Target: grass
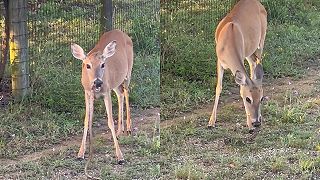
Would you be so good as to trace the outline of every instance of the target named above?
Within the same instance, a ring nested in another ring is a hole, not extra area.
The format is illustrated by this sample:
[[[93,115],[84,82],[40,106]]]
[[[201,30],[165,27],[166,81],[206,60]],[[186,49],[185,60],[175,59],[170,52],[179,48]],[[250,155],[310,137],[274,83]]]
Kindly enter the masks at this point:
[[[255,136],[249,134],[245,122],[245,115],[243,109],[238,106],[227,104],[219,109],[218,118],[218,127],[214,129],[209,129],[206,127],[209,115],[208,113],[195,113],[184,118],[178,118],[166,128],[162,128],[161,137],[161,155],[165,158],[161,163],[163,179],[233,179],[316,179],[320,177],[319,154],[319,117],[320,109],[317,95],[306,97],[302,94],[294,100],[288,102],[286,97],[287,91],[276,89],[275,91],[279,94],[278,98],[268,101],[263,109],[264,121],[262,128]],[[164,126],[167,121],[161,122]]]
[[[126,164],[121,166],[116,163],[114,152],[113,143],[111,139],[102,138],[100,137],[95,139],[94,147],[95,149],[93,160],[88,169],[90,173],[103,179],[137,179],[141,178],[152,179],[158,179],[159,177],[160,168],[157,164],[157,157],[158,149],[153,145],[157,143],[150,134],[145,134],[148,132],[142,131],[131,137],[124,137],[120,138],[121,149],[124,154],[126,160]],[[0,177],[5,179],[9,178],[30,179],[41,179],[45,178],[50,179],[58,179],[62,178],[81,179],[85,178],[83,171],[84,167],[86,161],[80,161],[75,158],[79,146],[71,146],[63,150],[54,152],[34,161],[23,162],[13,165],[7,165],[0,168]],[[150,149],[157,153],[147,153]]]
[[[213,33],[219,21],[230,9],[234,1],[225,2],[217,1],[202,1],[198,2],[188,1],[177,1],[168,1],[161,6],[161,37],[161,101],[162,119],[166,119],[174,117],[181,113],[189,111],[200,104],[206,103],[212,101],[216,82],[215,77],[216,62],[215,47]],[[315,0],[301,1],[297,0],[291,1],[276,1],[264,0],[262,1],[268,12],[268,27],[264,53],[264,63],[265,78],[294,77],[300,78],[306,71],[307,67],[317,66],[318,62],[314,57],[318,57],[320,49],[318,45],[320,41],[318,37],[319,15],[319,4]],[[233,77],[228,72],[224,78],[224,87],[230,85],[235,86]]]

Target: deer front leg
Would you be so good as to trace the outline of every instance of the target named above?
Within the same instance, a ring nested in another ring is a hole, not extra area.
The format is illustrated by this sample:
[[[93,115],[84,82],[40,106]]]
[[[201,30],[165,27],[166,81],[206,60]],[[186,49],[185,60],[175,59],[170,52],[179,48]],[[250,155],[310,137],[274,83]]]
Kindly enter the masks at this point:
[[[213,109],[208,125],[209,129],[211,127],[215,127],[216,118],[217,110],[219,99],[222,89],[222,82],[224,71],[223,67],[219,64],[221,63],[217,63],[217,79],[216,92],[214,105]]]
[[[89,124],[92,125],[93,111],[94,95],[89,91],[85,91],[85,96],[86,110],[84,124],[84,131],[82,141],[78,154],[78,158],[82,158],[83,160],[86,147],[86,140],[88,129]]]
[[[115,149],[118,162],[118,164],[123,164],[124,162],[123,156],[119,146],[115,130],[114,125],[114,123],[112,115],[112,104],[110,91],[108,92],[107,92],[104,98],[105,106],[106,106],[107,116],[108,125],[111,131],[114,142]]]
[[[118,88],[114,89],[114,90],[116,93],[118,101],[118,123],[117,136],[122,135],[120,134],[124,133],[124,129],[123,116],[123,100],[124,102],[123,88],[121,84]]]
[[[124,94],[126,102],[126,109],[127,123],[126,121],[127,129],[127,133],[128,135],[131,134],[131,116],[129,102],[129,90],[127,85],[126,84],[125,82],[124,84]]]

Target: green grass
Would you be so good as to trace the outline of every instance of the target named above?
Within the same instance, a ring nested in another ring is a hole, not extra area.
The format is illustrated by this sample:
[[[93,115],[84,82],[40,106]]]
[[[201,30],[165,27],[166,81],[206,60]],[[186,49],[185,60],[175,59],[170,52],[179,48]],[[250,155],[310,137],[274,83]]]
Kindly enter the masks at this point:
[[[114,153],[113,142],[111,139],[101,138],[96,138],[94,142],[94,156],[88,168],[90,174],[105,179],[137,179],[141,178],[146,179],[158,179],[160,175],[160,168],[157,162],[158,160],[158,149],[153,146],[157,143],[152,135],[147,135],[145,131],[141,131],[137,134],[130,137],[123,137],[119,139],[120,146],[126,160],[125,165],[117,165]],[[86,160],[80,161],[75,158],[79,147],[77,146],[71,146],[61,151],[52,152],[37,160],[18,163],[19,164],[1,166],[0,170],[1,178],[28,179],[41,179],[45,178],[50,179],[58,179],[62,178],[81,179],[85,179],[84,171],[84,167]],[[140,153],[149,151],[154,151],[151,153]]]
[[[264,121],[261,129],[255,136],[248,134],[248,129],[245,125],[245,114],[243,109],[238,106],[228,105],[220,107],[218,115],[218,128],[210,129],[206,128],[209,114],[196,114],[176,119],[168,128],[162,128],[161,135],[161,155],[164,157],[161,163],[163,179],[265,179],[316,179],[320,177],[319,152],[319,124],[320,120],[318,115],[320,111],[317,95],[306,97],[302,94],[294,100],[287,102],[286,91],[277,90],[279,94],[283,94],[279,98],[268,101],[263,109]],[[167,124],[164,120],[163,124]]]
[[[213,33],[219,21],[230,9],[234,1],[204,1],[198,2],[173,0],[175,1],[168,1],[161,6],[161,48],[161,95],[162,119],[173,117],[182,112],[189,111],[200,104],[206,103],[213,99],[216,80],[216,63],[215,46]],[[320,7],[316,0],[301,1],[297,0],[274,1],[268,0],[262,1],[268,12],[268,27],[265,45],[263,65],[264,64],[265,78],[294,77],[300,77],[304,74],[307,67],[316,66],[320,63],[314,58],[319,56],[319,47],[318,28],[320,24],[320,16],[318,12]],[[234,79],[228,72],[224,78],[224,87],[230,85],[235,86]]]
[[[8,109],[2,112],[0,116],[2,120],[1,122],[0,155],[1,158],[10,158],[38,151],[49,147],[53,144],[56,144],[73,135],[78,134],[82,131],[82,118],[75,119],[77,117],[81,117],[82,111],[71,114],[60,114],[51,111],[38,105],[34,105],[30,107],[25,107],[25,105],[13,105]]]

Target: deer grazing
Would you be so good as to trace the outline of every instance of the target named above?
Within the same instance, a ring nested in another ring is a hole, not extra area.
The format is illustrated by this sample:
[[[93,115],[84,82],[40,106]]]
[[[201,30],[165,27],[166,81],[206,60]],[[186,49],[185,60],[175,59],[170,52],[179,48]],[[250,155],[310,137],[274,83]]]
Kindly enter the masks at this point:
[[[84,124],[84,131],[81,146],[78,154],[78,158],[84,158],[84,155],[86,147],[86,140],[88,129],[89,128],[90,135],[89,140],[92,134],[91,130],[92,128],[93,111],[94,103],[94,98],[97,97],[103,96],[107,114],[107,122],[112,134],[117,158],[119,164],[124,163],[124,159],[118,143],[117,136],[124,132],[123,109],[124,97],[125,97],[127,117],[126,128],[127,133],[131,134],[131,125],[128,88],[130,81],[133,62],[133,46],[132,41],[128,35],[118,30],[113,30],[103,34],[98,42],[92,50],[87,54],[85,54],[82,48],[76,44],[71,44],[71,51],[74,57],[82,61],[82,76],[81,80],[85,95],[86,110]],[[117,134],[115,131],[114,123],[112,115],[112,108],[111,93],[112,89],[117,94],[119,110],[118,119],[118,125]]]
[[[222,81],[225,68],[226,69],[230,69],[235,77],[235,81],[240,87],[240,92],[245,108],[247,119],[247,125],[249,128],[249,132],[254,132],[254,129],[261,125],[262,118],[260,110],[260,105],[264,98],[263,95],[262,82],[263,74],[264,74],[261,63],[261,59],[265,40],[267,25],[267,12],[261,3],[257,0],[240,0],[226,17],[224,17],[218,25],[215,34],[217,61],[217,76],[216,93],[213,111],[208,124],[208,127],[215,127],[217,108],[220,94],[222,90]],[[250,78],[247,73],[244,64],[244,59],[246,59],[250,68]]]

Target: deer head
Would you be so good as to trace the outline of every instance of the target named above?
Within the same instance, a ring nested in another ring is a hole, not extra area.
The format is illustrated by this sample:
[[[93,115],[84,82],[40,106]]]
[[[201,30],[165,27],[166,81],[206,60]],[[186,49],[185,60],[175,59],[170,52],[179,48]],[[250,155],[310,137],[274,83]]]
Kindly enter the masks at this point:
[[[72,43],[71,46],[71,51],[74,57],[80,60],[82,60],[83,64],[82,69],[82,75],[86,75],[89,82],[90,88],[96,92],[100,92],[103,83],[103,79],[105,68],[105,63],[108,58],[114,55],[114,54],[116,50],[116,41],[113,41],[108,44],[107,44],[102,53],[100,51],[90,54],[87,56],[84,51],[79,45]]]
[[[247,117],[247,124],[250,129],[253,129],[253,127],[259,127],[261,124],[262,118],[261,114],[260,107],[261,104],[264,99],[263,95],[262,82],[264,72],[263,71],[261,64],[257,64],[256,69],[255,67],[253,79],[251,79],[245,74],[239,71],[236,71],[235,75],[235,79],[236,83],[240,85],[240,94],[243,100]]]

